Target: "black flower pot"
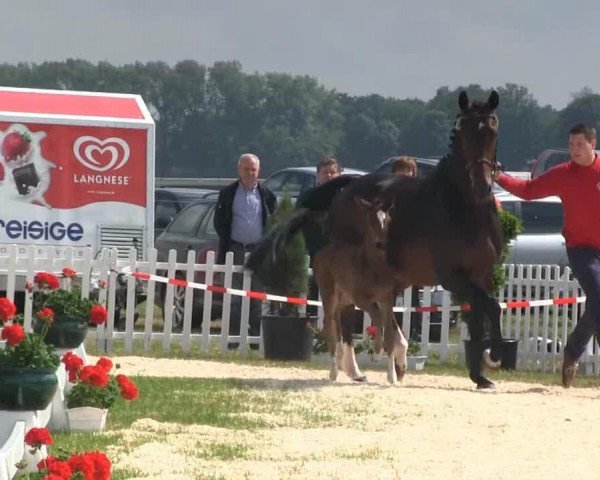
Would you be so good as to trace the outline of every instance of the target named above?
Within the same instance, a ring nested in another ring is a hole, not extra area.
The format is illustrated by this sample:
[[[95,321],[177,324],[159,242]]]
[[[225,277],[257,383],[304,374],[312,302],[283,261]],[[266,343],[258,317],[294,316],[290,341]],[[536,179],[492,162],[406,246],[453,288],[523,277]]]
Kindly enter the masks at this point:
[[[86,338],[88,330],[87,319],[85,321],[78,317],[56,317],[48,330],[44,341],[48,344],[63,349],[70,349],[77,348]],[[43,324],[40,320],[35,320],[33,324],[33,329],[35,333],[41,333]]]
[[[512,370],[516,369],[518,354],[518,347],[519,339],[504,339],[502,343],[501,352],[501,364],[500,368],[504,370]],[[478,351],[477,346],[469,340],[464,340],[465,354],[465,358],[467,365],[469,365],[471,356],[473,351]],[[485,349],[490,348],[490,339],[483,340],[483,348]]]
[[[317,319],[316,317],[294,316],[274,316],[270,315],[261,317],[262,332],[264,348],[264,356],[266,359],[289,360],[303,360],[310,361],[313,347],[314,334]]]
[[[45,409],[51,402],[54,395],[58,387],[58,379],[56,373],[56,369],[42,368],[34,368],[0,367],[0,410],[22,411],[41,410]]]

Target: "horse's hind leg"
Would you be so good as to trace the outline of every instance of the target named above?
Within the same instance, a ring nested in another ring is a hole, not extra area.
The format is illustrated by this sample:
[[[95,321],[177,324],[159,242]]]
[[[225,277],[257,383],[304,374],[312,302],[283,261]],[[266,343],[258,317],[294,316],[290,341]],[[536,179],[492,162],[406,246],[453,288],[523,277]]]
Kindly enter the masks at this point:
[[[353,343],[353,315],[342,315],[341,308],[338,312],[339,316],[339,323],[341,331],[341,335],[343,344],[343,360],[344,370],[351,379],[357,382],[364,382],[367,380],[365,375],[360,370],[357,363]],[[354,309],[354,305],[346,307]]]
[[[330,374],[329,374],[331,381],[336,381],[339,372],[340,362],[339,356],[342,349],[339,346],[339,328],[338,321],[336,317],[337,305],[338,301],[334,286],[330,283],[326,283],[329,278],[321,278],[319,285],[321,288],[321,296],[324,316],[323,321],[323,327],[328,343],[328,349],[331,357]]]

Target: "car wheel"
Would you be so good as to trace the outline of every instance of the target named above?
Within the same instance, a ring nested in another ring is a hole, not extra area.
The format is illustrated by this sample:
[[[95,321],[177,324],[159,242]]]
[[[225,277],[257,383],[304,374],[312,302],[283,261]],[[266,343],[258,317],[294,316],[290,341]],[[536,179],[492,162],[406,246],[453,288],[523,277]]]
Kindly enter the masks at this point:
[[[185,299],[185,293],[186,289],[185,287],[176,285],[174,288],[173,301],[173,307],[171,321],[172,326],[171,329],[172,332],[182,332],[183,328]],[[162,292],[163,321],[166,321],[166,288],[164,288]],[[177,273],[176,278],[179,280],[184,280],[183,276]]]

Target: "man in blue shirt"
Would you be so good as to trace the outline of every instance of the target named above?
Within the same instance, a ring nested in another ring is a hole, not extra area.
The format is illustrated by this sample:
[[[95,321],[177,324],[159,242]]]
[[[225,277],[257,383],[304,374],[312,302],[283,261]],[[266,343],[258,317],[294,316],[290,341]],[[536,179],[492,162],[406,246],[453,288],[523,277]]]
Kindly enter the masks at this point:
[[[226,251],[234,252],[235,264],[242,265],[246,253],[250,252],[261,238],[268,218],[274,211],[276,207],[276,196],[258,181],[260,169],[260,159],[254,154],[247,153],[240,156],[238,163],[238,171],[239,179],[226,187],[219,194],[214,220],[214,226],[219,238],[219,249],[217,259],[217,263],[224,263]],[[260,334],[260,301],[252,299],[250,309],[250,335],[255,336]],[[235,335],[239,334],[240,324],[239,315],[232,315],[230,322],[230,334]],[[241,280],[240,275],[235,275],[234,288],[241,288]],[[254,278],[252,289],[258,289],[260,286]]]

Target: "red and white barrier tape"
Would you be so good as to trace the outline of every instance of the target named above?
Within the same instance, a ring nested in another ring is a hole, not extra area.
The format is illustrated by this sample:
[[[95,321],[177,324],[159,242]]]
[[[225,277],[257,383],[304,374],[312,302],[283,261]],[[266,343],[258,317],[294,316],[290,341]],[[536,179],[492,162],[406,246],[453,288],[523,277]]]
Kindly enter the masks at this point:
[[[165,277],[138,271],[134,272],[128,266],[122,269],[121,273],[132,276],[143,281],[152,281],[214,292],[252,298],[260,300],[268,300],[303,305],[323,306],[321,302],[316,300],[310,300],[303,298],[275,295],[262,292],[248,291],[221,286],[204,284],[195,282],[191,282],[181,279]],[[556,298],[541,300],[526,300],[503,302],[499,303],[501,309],[526,308],[553,305],[565,305],[585,302],[586,297],[569,297],[565,298]],[[433,313],[442,312],[443,308],[438,306],[423,307],[394,307],[394,312],[403,312],[407,311],[424,313],[426,312]],[[449,311],[470,311],[470,304],[450,306]]]

